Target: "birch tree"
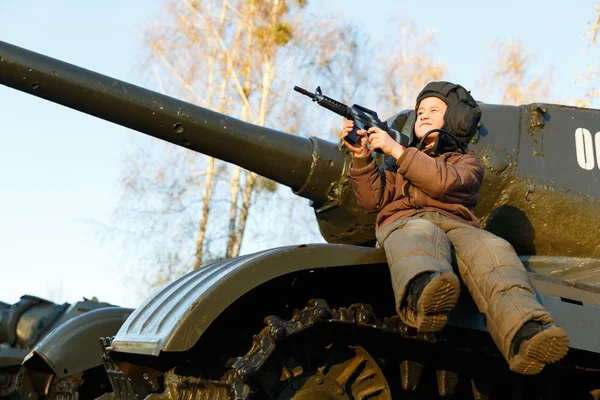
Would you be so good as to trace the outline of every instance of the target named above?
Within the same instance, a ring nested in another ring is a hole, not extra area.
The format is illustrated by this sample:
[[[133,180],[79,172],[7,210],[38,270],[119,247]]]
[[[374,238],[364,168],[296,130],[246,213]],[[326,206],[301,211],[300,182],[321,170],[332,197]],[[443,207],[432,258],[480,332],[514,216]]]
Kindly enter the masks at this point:
[[[587,90],[583,97],[579,99],[575,102],[577,106],[586,107],[590,105],[593,101],[595,99],[600,97],[600,92],[598,85],[600,74],[600,67],[597,65],[589,65],[585,72],[575,77],[575,82],[583,81],[587,88]],[[598,32],[600,28],[600,1],[598,1],[595,6],[595,11],[594,20],[586,25],[586,35],[589,39],[589,46],[594,46],[597,44]]]
[[[501,100],[502,104],[518,105],[532,102],[547,101],[549,94],[549,89],[552,82],[552,73],[551,69],[537,73],[531,73],[531,70],[534,65],[535,57],[520,42],[496,43],[491,44],[491,47],[494,51],[494,59],[488,63],[489,67],[485,73],[483,79],[484,85],[489,85],[500,90]]]
[[[267,125],[271,114],[278,111],[282,74],[295,64],[301,52],[294,34],[300,29],[305,1],[267,0],[237,0],[223,1],[167,0],[161,19],[147,29],[144,39],[148,55],[142,66],[162,92],[257,125]],[[118,216],[137,219],[139,231],[126,233],[134,240],[141,240],[155,250],[145,258],[145,262],[156,266],[154,283],[159,284],[213,259],[235,257],[239,254],[252,204],[257,197],[274,191],[275,184],[249,171],[167,144],[163,152],[155,153],[143,149],[130,158],[123,174],[123,204]],[[286,122],[279,120],[276,128],[285,129]]]
[[[323,39],[319,47],[315,48],[314,61],[315,67],[321,79],[327,87],[329,92],[335,93],[336,99],[345,103],[358,102],[358,98],[366,97],[369,93],[369,88],[371,88],[369,72],[375,70],[370,66],[373,53],[369,45],[370,39],[359,26],[342,23],[335,25],[322,21],[321,25],[317,27],[319,34]]]
[[[591,39],[591,43],[593,46],[596,42],[596,41],[600,27],[600,1],[598,1],[595,6],[595,17],[593,22],[588,23],[587,32],[588,35]]]
[[[379,84],[380,101],[387,106],[390,114],[400,110],[414,107],[414,102],[418,93],[428,82],[442,80],[446,72],[446,68],[441,61],[436,61],[432,54],[435,47],[434,32],[429,30],[422,34],[418,33],[414,23],[405,21],[399,24],[394,36],[394,49],[386,52],[384,56],[380,56],[378,60],[382,67],[382,74],[383,80]]]

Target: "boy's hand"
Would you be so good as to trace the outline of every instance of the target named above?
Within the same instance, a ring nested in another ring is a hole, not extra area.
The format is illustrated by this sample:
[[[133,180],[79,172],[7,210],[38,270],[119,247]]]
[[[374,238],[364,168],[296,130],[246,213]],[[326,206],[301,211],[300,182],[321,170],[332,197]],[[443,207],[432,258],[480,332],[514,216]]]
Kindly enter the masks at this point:
[[[353,130],[354,126],[354,121],[348,120],[345,124],[342,133],[342,138],[344,143],[353,154],[353,157],[361,158],[365,158],[369,156],[372,151],[368,148],[368,144],[367,131],[363,130],[359,130],[356,132],[359,137],[359,141],[353,145],[347,142],[346,139],[347,135]]]
[[[370,151],[374,151],[376,149],[381,149],[385,154],[393,157],[397,160],[401,156],[404,151],[404,147],[397,142],[386,132],[376,127],[371,127],[368,131],[368,141],[370,145]]]

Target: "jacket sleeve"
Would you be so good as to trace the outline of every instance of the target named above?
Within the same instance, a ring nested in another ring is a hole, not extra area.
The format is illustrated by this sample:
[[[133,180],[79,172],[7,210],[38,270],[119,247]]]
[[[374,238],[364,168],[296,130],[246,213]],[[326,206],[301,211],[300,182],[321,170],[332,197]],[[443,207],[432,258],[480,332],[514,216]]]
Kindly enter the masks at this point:
[[[368,212],[377,212],[390,202],[394,195],[395,174],[382,168],[378,168],[373,158],[363,160],[353,160],[350,166],[349,173],[358,203]]]
[[[434,158],[414,148],[408,148],[397,161],[398,171],[407,180],[431,198],[444,202],[461,204],[470,203],[474,196],[476,198],[483,181],[483,167],[480,161],[471,151],[455,159],[453,163],[448,162],[448,157],[442,156]]]

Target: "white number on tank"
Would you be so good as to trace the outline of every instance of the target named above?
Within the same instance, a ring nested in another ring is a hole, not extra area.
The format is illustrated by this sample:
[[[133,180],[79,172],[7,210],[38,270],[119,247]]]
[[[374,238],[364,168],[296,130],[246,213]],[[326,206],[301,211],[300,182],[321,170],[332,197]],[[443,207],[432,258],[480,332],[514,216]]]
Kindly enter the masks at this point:
[[[592,134],[586,128],[577,128],[575,132],[576,152],[577,160],[580,167],[586,170],[592,170],[595,164],[594,159],[594,150]],[[597,154],[600,154],[600,131],[596,135],[596,144],[597,148],[596,150]]]

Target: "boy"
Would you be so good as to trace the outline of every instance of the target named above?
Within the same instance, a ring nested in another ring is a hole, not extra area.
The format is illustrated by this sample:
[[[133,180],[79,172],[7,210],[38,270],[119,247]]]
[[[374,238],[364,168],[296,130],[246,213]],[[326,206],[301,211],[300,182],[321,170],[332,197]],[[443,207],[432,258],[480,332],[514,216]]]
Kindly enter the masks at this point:
[[[460,283],[451,266],[451,246],[454,247],[460,275],[479,309],[485,316],[488,331],[513,372],[532,375],[541,372],[545,365],[559,361],[568,351],[569,342],[566,332],[553,324],[551,316],[538,302],[524,267],[508,242],[480,228],[478,218],[473,214],[484,173],[482,164],[472,151],[465,149],[475,132],[482,114],[476,102],[462,86],[446,82],[431,82],[417,95],[416,116],[408,149],[402,146],[377,127],[356,132],[361,139],[353,146],[344,140],[353,127],[353,121],[346,122],[342,133],[345,144],[353,154],[353,160],[349,170],[357,200],[367,212],[377,212],[376,229],[377,241],[384,247],[390,270],[398,314],[404,323],[423,332],[439,331],[445,326],[448,313],[459,300]],[[388,156],[379,170],[369,154],[379,148]]]

